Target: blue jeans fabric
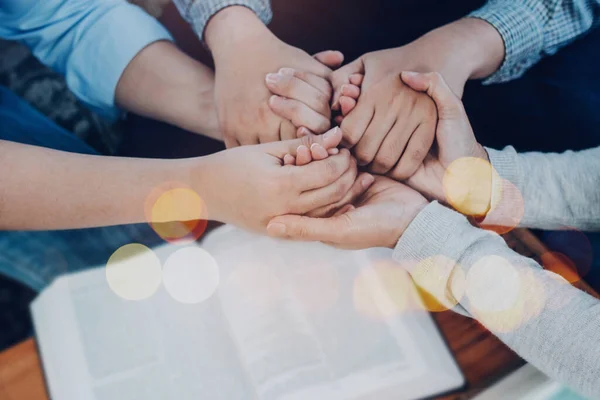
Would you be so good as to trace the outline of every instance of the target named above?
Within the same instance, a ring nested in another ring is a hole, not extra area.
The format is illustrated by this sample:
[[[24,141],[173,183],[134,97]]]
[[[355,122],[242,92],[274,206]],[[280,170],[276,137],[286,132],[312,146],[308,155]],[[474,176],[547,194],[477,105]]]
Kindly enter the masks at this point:
[[[76,230],[27,232],[15,231],[0,231],[0,273],[14,279],[39,292],[60,274],[81,270],[106,263],[111,254],[121,246],[131,243],[141,243],[150,246],[160,243],[160,239],[147,224]],[[55,124],[30,106],[23,100],[0,85],[0,139],[46,147],[58,150],[87,154],[97,154],[90,146]]]

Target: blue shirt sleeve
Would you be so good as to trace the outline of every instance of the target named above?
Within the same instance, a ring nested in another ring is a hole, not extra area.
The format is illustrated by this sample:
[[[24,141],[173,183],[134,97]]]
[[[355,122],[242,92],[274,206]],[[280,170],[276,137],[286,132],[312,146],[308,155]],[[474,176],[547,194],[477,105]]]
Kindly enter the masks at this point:
[[[171,40],[171,36],[159,22],[141,9],[122,0],[0,0],[0,37],[10,40],[17,40],[28,46],[40,61],[65,76],[68,85],[78,98],[102,116],[113,119],[119,115],[119,111],[115,105],[115,91],[120,77],[131,60],[146,46],[158,40]]]

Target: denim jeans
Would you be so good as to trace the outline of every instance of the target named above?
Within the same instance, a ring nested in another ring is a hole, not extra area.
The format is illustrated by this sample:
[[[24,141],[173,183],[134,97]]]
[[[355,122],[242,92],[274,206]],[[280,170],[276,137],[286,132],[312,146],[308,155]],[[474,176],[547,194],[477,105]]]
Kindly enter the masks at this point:
[[[59,275],[104,264],[115,250],[128,243],[140,243],[152,246],[161,241],[147,224],[134,225],[76,230],[23,232],[19,231],[0,231],[0,273],[20,282],[36,291],[40,291]],[[87,154],[96,154],[95,150],[84,142],[55,124],[30,106],[23,100],[0,85],[0,139],[46,147],[58,150]]]

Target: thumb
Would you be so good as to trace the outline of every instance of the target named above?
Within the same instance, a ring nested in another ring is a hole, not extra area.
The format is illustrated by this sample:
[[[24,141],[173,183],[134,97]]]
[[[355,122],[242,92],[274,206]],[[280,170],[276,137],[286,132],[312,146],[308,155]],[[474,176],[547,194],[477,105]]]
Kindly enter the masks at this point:
[[[350,84],[350,76],[356,74],[363,74],[364,76],[365,70],[364,63],[362,57],[361,57],[339,69],[333,72],[331,76],[332,84],[334,91],[332,106],[332,109],[337,110],[339,109],[339,99],[341,96],[341,89],[344,84]]]
[[[292,215],[286,215],[273,218],[269,223],[267,227],[267,234],[272,237],[303,241],[315,241],[326,242],[335,244],[339,243],[343,231],[347,230],[348,226],[345,217],[339,216],[328,218],[313,218],[304,216]]]
[[[426,92],[433,100],[436,104],[438,111],[438,116],[440,120],[445,120],[462,119],[467,118],[461,100],[454,94],[440,74],[436,72],[430,73],[425,73],[409,72],[405,71],[400,75],[403,82],[415,91]]]
[[[310,149],[313,144],[319,144],[327,150],[334,148],[340,145],[343,137],[342,131],[339,127],[335,127],[322,135],[316,135],[310,134],[297,139],[268,143],[263,145],[268,153],[274,156],[282,159],[286,154],[290,154],[296,157],[296,151],[299,146],[304,145]]]
[[[315,59],[331,69],[336,69],[342,64],[344,60],[344,56],[341,52],[337,51],[333,51],[325,51],[317,53],[313,56]]]

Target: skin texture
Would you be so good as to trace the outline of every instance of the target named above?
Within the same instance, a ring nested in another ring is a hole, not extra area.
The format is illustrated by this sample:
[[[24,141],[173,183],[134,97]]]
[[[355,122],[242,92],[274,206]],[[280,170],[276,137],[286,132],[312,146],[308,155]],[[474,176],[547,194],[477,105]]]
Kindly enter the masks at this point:
[[[414,90],[426,93],[435,101],[439,118],[436,133],[438,150],[437,154],[430,154],[414,175],[408,181],[406,185],[382,176],[376,176],[375,181],[364,194],[357,199],[354,204],[342,207],[336,214],[329,218],[311,218],[307,216],[288,215],[273,218],[268,225],[267,231],[271,236],[296,240],[321,241],[341,248],[358,249],[373,247],[394,247],[405,230],[416,216],[429,202],[424,196],[441,201],[445,201],[442,180],[447,167],[454,161],[466,157],[480,158],[489,162],[486,152],[476,140],[461,102],[438,73],[422,73],[406,72],[402,74],[403,81]],[[489,209],[489,198],[485,208]]]
[[[115,95],[116,103],[122,108],[135,113],[171,123],[189,131],[216,139],[222,140],[214,98],[214,73],[207,67],[183,53],[172,42],[160,41],[151,44],[138,53],[126,68],[118,83]]]
[[[244,7],[235,6],[226,8],[213,17],[206,28],[205,40],[213,54],[216,68],[215,96],[220,123],[223,131],[225,142],[228,147],[270,142],[295,138],[297,128],[308,124],[320,134],[329,129],[329,124],[322,123],[314,124],[294,119],[296,125],[273,112],[268,104],[271,94],[265,84],[265,76],[284,67],[289,67],[300,72],[309,72],[321,80],[320,86],[327,86],[331,69],[301,50],[281,41],[269,31],[251,11]],[[282,107],[291,107],[290,105],[276,103]]]
[[[207,210],[201,217],[226,222],[264,232],[268,220],[279,214],[308,212],[341,201],[355,183],[356,169],[347,150],[326,159],[303,166],[283,166],[283,158],[288,152],[294,155],[299,146],[311,147],[314,142],[327,149],[337,146],[343,137],[337,128],[330,135],[310,136],[290,141],[245,147],[204,157],[174,160],[139,159],[81,155],[0,140],[0,157],[5,173],[0,175],[0,230],[37,230],[70,229],[147,222],[166,222],[161,220],[148,221],[144,211],[144,205],[151,193],[159,187],[163,190],[183,186],[191,189],[201,197]]]

